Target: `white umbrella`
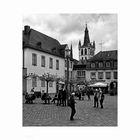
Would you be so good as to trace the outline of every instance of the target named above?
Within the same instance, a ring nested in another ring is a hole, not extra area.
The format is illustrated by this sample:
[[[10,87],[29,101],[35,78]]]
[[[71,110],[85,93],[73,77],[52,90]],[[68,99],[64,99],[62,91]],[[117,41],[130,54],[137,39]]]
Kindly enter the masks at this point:
[[[107,87],[107,84],[102,82],[97,82],[97,83],[89,85],[89,87]]]
[[[61,81],[59,81],[59,84],[65,84],[65,82]]]

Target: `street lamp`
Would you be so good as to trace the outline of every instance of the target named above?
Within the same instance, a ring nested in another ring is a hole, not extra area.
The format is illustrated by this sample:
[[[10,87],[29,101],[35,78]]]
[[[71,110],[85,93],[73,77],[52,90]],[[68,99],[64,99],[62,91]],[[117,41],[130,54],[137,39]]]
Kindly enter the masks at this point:
[[[69,93],[69,60],[70,54],[70,50],[68,46],[68,44],[65,48],[65,55],[67,67],[67,72],[66,83],[66,87],[67,97],[68,99]]]

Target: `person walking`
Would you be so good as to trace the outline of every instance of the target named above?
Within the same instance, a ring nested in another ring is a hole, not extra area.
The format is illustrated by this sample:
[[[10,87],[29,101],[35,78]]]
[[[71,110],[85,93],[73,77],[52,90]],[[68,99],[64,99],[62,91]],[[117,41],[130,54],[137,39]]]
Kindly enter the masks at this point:
[[[90,99],[90,90],[92,90],[88,88],[86,92],[88,99],[89,101]]]
[[[94,107],[96,107],[97,101],[97,91],[99,90],[95,89],[94,96]]]
[[[100,104],[102,110],[103,107],[104,95],[102,91],[101,90],[100,97]]]
[[[99,89],[96,89],[94,95],[94,107],[97,107],[98,108],[99,103],[98,103],[100,95],[99,91],[97,90]]]
[[[66,106],[66,96],[67,96],[65,88],[63,88],[62,93],[62,105],[65,106]]]
[[[81,95],[82,93],[81,88],[78,92],[79,100],[81,100]]]
[[[29,97],[29,103],[32,103],[33,105],[33,100],[35,99],[34,88],[35,87],[33,87],[30,92]]]
[[[58,93],[58,95],[57,106],[62,104],[62,92],[63,92],[61,88]]]
[[[70,120],[74,120],[74,118],[73,118],[76,112],[75,105],[76,102],[75,101],[74,97],[75,93],[73,92],[70,96],[69,103],[69,107],[70,105],[71,111]]]
[[[96,106],[98,109],[99,104],[100,92],[100,90],[97,90],[97,93],[96,98],[97,96],[96,101]]]

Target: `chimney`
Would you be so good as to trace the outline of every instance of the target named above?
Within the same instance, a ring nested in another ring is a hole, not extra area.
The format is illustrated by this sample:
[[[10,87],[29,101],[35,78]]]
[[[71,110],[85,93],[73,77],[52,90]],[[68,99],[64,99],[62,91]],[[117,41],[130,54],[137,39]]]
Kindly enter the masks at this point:
[[[25,24],[24,29],[25,34],[28,34],[30,30],[30,26],[26,25]]]

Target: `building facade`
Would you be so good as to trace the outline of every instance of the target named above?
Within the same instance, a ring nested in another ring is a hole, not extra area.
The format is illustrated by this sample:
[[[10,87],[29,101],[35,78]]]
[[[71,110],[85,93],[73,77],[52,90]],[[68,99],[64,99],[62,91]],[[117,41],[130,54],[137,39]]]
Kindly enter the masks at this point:
[[[29,26],[25,26],[24,28],[23,35],[23,77],[26,77],[26,75],[36,75],[40,76],[44,74],[47,74],[54,75],[54,76],[65,80],[66,61],[65,60],[65,46],[66,48],[67,44],[61,44],[55,39],[39,32],[35,30],[30,28]],[[35,77],[30,77],[26,78],[23,78],[23,92],[30,92],[30,91],[34,86],[35,90],[35,91],[42,92],[42,90],[46,91],[46,83],[45,81],[41,81],[39,78]],[[48,88],[48,92],[51,93],[56,93],[57,87],[58,86],[55,80],[54,82],[49,82]],[[72,46],[71,46],[69,63],[70,63],[69,71],[70,75],[70,79],[72,77],[73,61],[72,50]]]
[[[105,51],[97,53],[94,57],[88,60],[86,64],[80,64],[74,65],[74,77],[76,77],[77,81],[84,81],[90,83],[100,82],[104,82],[108,84],[109,86],[113,83],[117,83],[117,65],[117,51],[115,50],[113,51]]]
[[[95,40],[92,45],[90,42],[87,26],[86,24],[86,26],[84,38],[84,42],[82,46],[80,40],[79,43],[79,63],[78,61],[75,65],[74,63],[74,69],[73,76],[77,82],[78,83],[87,84],[99,82],[103,82],[107,83],[109,87],[116,87],[117,85],[117,64],[117,50],[105,51],[100,51],[99,53],[95,54]]]

